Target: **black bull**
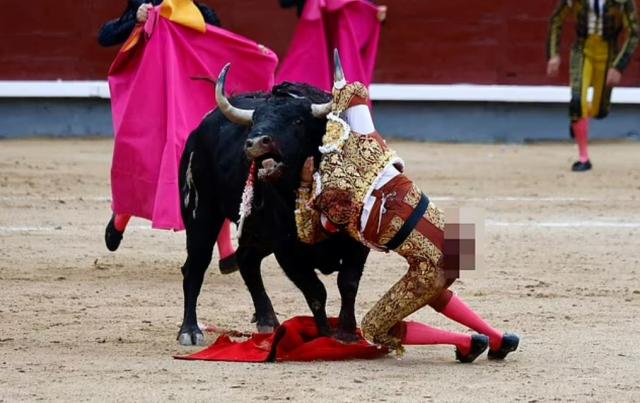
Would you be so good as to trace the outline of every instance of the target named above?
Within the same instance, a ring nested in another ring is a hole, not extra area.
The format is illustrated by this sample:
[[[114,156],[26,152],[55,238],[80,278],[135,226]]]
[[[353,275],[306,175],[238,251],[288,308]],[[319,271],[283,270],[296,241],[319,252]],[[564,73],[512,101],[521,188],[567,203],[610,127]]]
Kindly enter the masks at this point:
[[[311,102],[326,102],[331,100],[326,93],[306,85],[285,83],[274,88],[271,93],[260,93],[237,96],[231,99],[234,108],[254,111],[249,125],[233,123],[218,109],[204,118],[200,125],[189,137],[181,160],[179,176],[183,218],[186,229],[188,256],[183,266],[184,318],[177,338],[183,345],[202,344],[203,336],[198,326],[196,308],[204,274],[211,260],[214,243],[225,218],[238,222],[240,201],[252,158],[260,166],[268,158],[278,163],[275,172],[256,181],[252,213],[246,219],[236,254],[240,272],[253,300],[258,331],[268,332],[280,324],[264,287],[260,269],[261,261],[272,252],[288,277],[302,291],[322,335],[333,335],[344,340],[351,340],[355,334],[356,322],[354,308],[359,283],[369,250],[354,240],[339,235],[312,246],[298,241],[294,215],[296,194],[301,167],[308,156],[319,158],[318,148],[326,126],[326,118],[315,118],[311,110]],[[340,324],[336,332],[329,328],[326,311],[326,290],[316,274],[315,268],[326,274],[338,271],[338,286],[341,297]],[[235,300],[224,301],[232,305]]]

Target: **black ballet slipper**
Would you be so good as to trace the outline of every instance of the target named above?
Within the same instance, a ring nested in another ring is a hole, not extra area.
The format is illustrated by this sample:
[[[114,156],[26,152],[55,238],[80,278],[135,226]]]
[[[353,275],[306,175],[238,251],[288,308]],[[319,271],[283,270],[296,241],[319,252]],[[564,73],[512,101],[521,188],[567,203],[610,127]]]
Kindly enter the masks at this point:
[[[519,338],[516,334],[506,333],[503,336],[501,344],[499,349],[494,351],[490,349],[488,353],[488,359],[493,360],[503,360],[509,353],[517,350],[519,343]]]
[[[105,232],[105,243],[108,250],[113,252],[117,250],[123,238],[124,231],[118,231],[115,226],[115,215],[112,216],[106,227]]]
[[[590,161],[588,160],[585,162],[577,161],[573,164],[571,168],[573,172],[582,172],[587,171],[592,169],[592,165]]]
[[[457,360],[462,363],[471,363],[488,348],[489,344],[489,339],[487,336],[479,334],[475,334],[471,336],[471,347],[469,353],[463,355],[460,350],[456,347],[455,355]]]

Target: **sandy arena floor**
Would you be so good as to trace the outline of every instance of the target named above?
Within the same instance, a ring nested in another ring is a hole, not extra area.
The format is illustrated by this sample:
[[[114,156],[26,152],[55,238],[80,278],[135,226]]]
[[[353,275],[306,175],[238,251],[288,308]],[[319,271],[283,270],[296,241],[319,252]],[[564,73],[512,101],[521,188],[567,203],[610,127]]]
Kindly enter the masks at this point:
[[[640,143],[595,144],[592,150],[595,171],[576,175],[568,170],[575,152],[568,144],[515,146],[493,145],[444,145],[392,142],[406,161],[411,175],[439,206],[481,206],[487,214],[487,250],[484,270],[465,273],[454,289],[496,326],[522,335],[521,348],[504,362],[488,362],[484,356],[471,365],[456,364],[452,347],[410,347],[402,361],[391,357],[374,361],[256,364],[175,361],[171,356],[196,350],[179,347],[175,339],[182,312],[181,265],[185,257],[184,234],[148,230],[147,222],[134,220],[118,253],[108,253],[103,242],[103,228],[109,218],[109,169],[112,141],[106,140],[0,141],[0,402],[41,400],[90,401],[244,401],[269,400],[342,401],[640,401],[640,157]],[[252,304],[239,275],[222,276],[213,268],[207,275],[199,307],[200,321],[249,332]],[[359,318],[406,269],[400,258],[374,252],[366,268],[356,309]],[[281,319],[309,312],[302,297],[271,258],[262,266],[267,288]],[[413,318],[453,330],[466,331],[426,308]],[[338,295],[334,276],[324,277],[329,290],[330,314],[338,314]]]

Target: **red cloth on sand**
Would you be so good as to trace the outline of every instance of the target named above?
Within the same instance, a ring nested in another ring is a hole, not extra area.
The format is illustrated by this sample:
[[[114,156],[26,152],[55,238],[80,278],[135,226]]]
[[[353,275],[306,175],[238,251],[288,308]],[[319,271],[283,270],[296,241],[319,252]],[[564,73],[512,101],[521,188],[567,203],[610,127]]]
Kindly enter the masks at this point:
[[[330,337],[319,337],[313,317],[295,317],[285,322],[271,334],[254,334],[247,340],[243,342],[235,342],[225,335],[220,336],[211,346],[197,353],[187,356],[177,356],[176,359],[193,360],[245,362],[302,361],[364,359],[371,359],[381,357],[388,353],[387,349],[369,343],[363,339],[359,330],[357,335],[361,338],[357,343],[349,344],[344,344]],[[333,328],[339,321],[335,318],[331,318],[330,323]]]

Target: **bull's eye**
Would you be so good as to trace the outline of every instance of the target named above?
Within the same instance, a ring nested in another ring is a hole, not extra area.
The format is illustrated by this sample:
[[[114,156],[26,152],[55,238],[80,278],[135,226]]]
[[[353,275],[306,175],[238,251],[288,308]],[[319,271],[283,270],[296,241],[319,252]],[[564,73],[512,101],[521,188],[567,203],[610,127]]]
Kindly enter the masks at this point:
[[[301,118],[299,118],[294,121],[294,124],[299,126],[303,124],[304,122],[305,121]]]

